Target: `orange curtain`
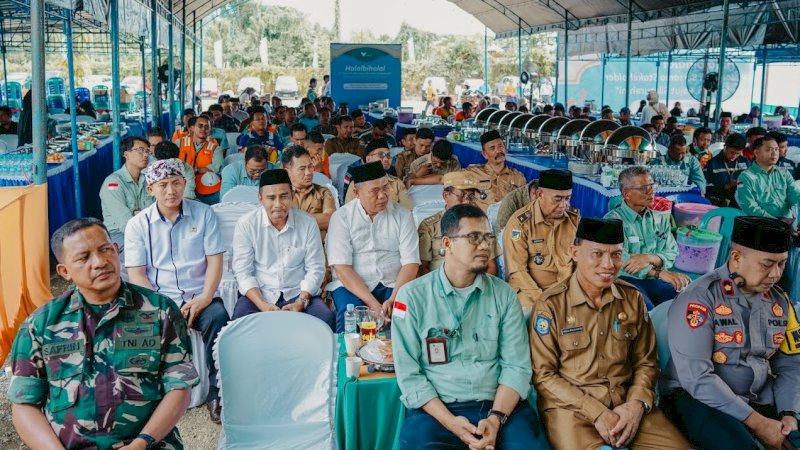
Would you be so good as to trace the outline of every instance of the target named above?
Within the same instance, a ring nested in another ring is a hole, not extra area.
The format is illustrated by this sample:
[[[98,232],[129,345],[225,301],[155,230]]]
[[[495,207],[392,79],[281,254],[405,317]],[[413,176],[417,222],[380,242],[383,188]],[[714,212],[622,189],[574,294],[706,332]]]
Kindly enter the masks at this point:
[[[47,184],[37,186],[0,188],[0,362],[4,361],[8,355],[20,324],[37,308],[51,299],[48,240]]]

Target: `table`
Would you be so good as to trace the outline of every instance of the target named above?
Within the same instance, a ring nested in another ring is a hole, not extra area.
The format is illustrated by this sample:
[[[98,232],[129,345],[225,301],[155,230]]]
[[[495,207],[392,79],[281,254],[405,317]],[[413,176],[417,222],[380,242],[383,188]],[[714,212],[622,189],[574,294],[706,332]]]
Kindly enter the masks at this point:
[[[442,125],[431,128],[436,138],[446,138],[449,133],[455,129],[453,126]],[[404,124],[398,122],[395,126],[395,135],[398,141],[403,138],[403,134],[407,128],[418,128],[414,125],[410,124]]]
[[[573,189],[571,201],[571,205],[580,210],[581,216],[588,217],[602,217],[609,211],[608,204],[611,199],[620,195],[619,188],[606,188],[599,183],[575,175],[573,179]],[[539,172],[552,168],[567,168],[567,163],[565,159],[555,160],[549,156],[541,156],[522,154],[508,154],[506,164],[522,173],[528,181],[539,178]],[[463,167],[473,164],[482,164],[486,162],[480,152],[480,143],[451,141],[454,151]],[[682,193],[700,193],[696,186],[685,186],[683,187],[662,187],[656,193],[661,196]]]
[[[379,450],[398,449],[399,434],[405,415],[405,408],[400,400],[400,390],[393,373],[367,373],[366,365],[362,367],[360,379],[347,380],[345,360],[346,355],[342,334],[339,338],[340,351],[337,368],[338,373],[336,407],[334,422],[337,441],[341,450]]]
[[[800,135],[789,135],[787,136],[788,146],[793,147],[800,147]]]

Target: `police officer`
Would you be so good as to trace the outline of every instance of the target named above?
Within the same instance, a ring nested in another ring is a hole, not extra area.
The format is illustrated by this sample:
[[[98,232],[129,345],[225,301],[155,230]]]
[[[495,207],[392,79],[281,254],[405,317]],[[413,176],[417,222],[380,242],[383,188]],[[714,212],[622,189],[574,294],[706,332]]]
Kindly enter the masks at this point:
[[[788,258],[789,242],[789,227],[778,220],[748,216],[735,218],[730,256],[727,264],[700,278],[675,299],[669,310],[669,345],[671,356],[665,375],[670,394],[667,403],[672,407],[676,422],[682,422],[690,439],[706,450],[729,449],[758,449],[754,437],[770,448],[780,448],[787,435],[799,428],[795,416],[800,410],[800,357],[798,353],[800,331],[795,310],[781,289],[776,286],[782,275]]]
[[[690,446],[661,411],[653,407],[658,370],[655,333],[642,297],[638,290],[630,284],[617,280],[617,274],[623,263],[623,223],[617,219],[594,219],[582,218],[579,224],[574,244],[570,248],[570,256],[576,263],[575,274],[544,292],[534,307],[530,334],[534,379],[547,432],[554,450],[596,449],[606,444],[616,447],[687,450]]]
[[[478,199],[478,204],[485,212],[492,203],[502,201],[505,196],[515,189],[526,184],[525,177],[518,171],[508,166],[506,162],[506,144],[497,130],[492,130],[481,135],[480,140],[482,149],[481,154],[487,160],[486,164],[468,166],[467,170],[474,172],[482,180],[488,180],[491,186],[485,198]]]
[[[446,210],[456,205],[463,204],[475,204],[476,199],[481,195],[482,190],[488,187],[488,183],[481,183],[473,172],[459,171],[443,174],[442,179],[444,187],[442,196],[445,202],[445,208],[439,212],[423,220],[418,227],[420,263],[419,277],[440,267],[444,260],[444,250],[442,246],[441,220]],[[497,240],[492,243],[487,273],[497,276],[497,266],[495,260],[501,253]]]
[[[527,206],[514,213],[505,228],[503,238],[510,284],[517,292],[523,307],[531,307],[538,296],[546,289],[570,276],[572,272],[572,261],[569,255],[569,249],[574,239],[580,213],[570,207],[570,200],[572,192],[572,173],[566,170],[550,169],[541,172],[538,189],[534,201]]]
[[[144,288],[121,281],[118,254],[105,226],[98,219],[82,218],[67,222],[52,235],[51,247],[58,261],[57,272],[76,287],[36,310],[20,327],[9,357],[13,373],[8,392],[14,424],[23,442],[30,448],[84,448],[138,450],[153,448],[182,449],[183,445],[175,425],[183,415],[190,399],[191,387],[198,383],[198,376],[193,367],[185,321],[179,309],[169,298]]]

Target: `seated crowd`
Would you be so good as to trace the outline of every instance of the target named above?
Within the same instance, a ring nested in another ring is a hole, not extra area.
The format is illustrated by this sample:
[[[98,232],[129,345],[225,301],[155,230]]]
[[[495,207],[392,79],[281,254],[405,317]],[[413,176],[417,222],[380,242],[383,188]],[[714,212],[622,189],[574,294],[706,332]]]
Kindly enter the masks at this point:
[[[123,167],[105,179],[100,193],[104,219],[76,219],[62,226],[50,239],[59,274],[75,287],[34,312],[21,326],[10,356],[13,373],[8,394],[17,431],[30,448],[184,448],[176,426],[199,379],[192,360],[188,329],[200,333],[211,387],[205,400],[211,421],[221,423],[223,407],[213,349],[217,335],[228,322],[255,313],[307,312],[341,333],[348,304],[383,310],[391,329],[397,381],[407,413],[400,432],[400,448],[536,449],[542,428],[554,450],[613,448],[692,449],[780,449],[796,437],[800,407],[800,324],[793,306],[780,287],[791,244],[792,206],[800,204],[800,194],[785,156],[786,136],[724,133],[725,150],[707,159],[708,145],[717,135],[700,127],[690,147],[682,137],[669,136],[667,153],[658,164],[678,165],[714,203],[740,206],[746,215],[735,220],[727,263],[694,281],[673,267],[679,250],[668,218],[651,210],[657,188],[647,167],[633,166],[620,173],[621,204],[601,218],[586,218],[570,206],[574,177],[568,170],[550,169],[531,182],[507,163],[505,142],[497,131],[484,132],[479,142],[486,163],[462,168],[450,142],[436,139],[430,129],[408,130],[397,141],[404,150],[392,159],[394,125],[366,123],[363,112],[337,108],[328,96],[305,103],[300,118],[294,108],[253,106],[244,114],[215,105],[202,115],[188,109],[171,142],[160,129],[122,141]],[[257,186],[258,207],[236,221],[229,269],[222,262],[226,248],[213,205],[235,186]],[[314,183],[314,173],[329,174],[328,158],[339,152],[360,157],[349,167],[343,206],[326,187]],[[441,183],[445,208],[415,225],[408,188]],[[668,338],[669,361],[659,361],[657,325],[648,310],[667,301],[669,321],[659,339]],[[240,296],[230,316],[217,292],[224,271],[233,272]],[[486,210],[498,203],[497,223],[491,223]],[[225,154],[242,152],[241,159],[225,166]],[[230,128],[241,134],[233,145],[224,138]],[[527,402],[533,390],[538,402]]]

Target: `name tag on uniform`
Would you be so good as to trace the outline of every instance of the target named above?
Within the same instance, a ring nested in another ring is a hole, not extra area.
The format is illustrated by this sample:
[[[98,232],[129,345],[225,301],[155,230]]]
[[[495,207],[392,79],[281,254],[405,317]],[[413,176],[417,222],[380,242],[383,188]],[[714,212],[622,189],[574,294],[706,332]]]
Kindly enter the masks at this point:
[[[430,337],[426,338],[427,355],[429,364],[444,364],[448,362],[447,339],[441,335],[436,337]]]
[[[42,350],[42,356],[47,358],[83,352],[84,346],[84,339],[79,339],[77,340],[67,340],[55,342],[43,345]]]
[[[637,236],[629,236],[628,239],[630,243],[639,243],[640,241],[639,237]]]
[[[126,337],[114,339],[114,344],[116,349],[135,349],[140,350],[151,349],[160,349],[161,346],[160,341],[160,337],[150,336],[152,337]]]

